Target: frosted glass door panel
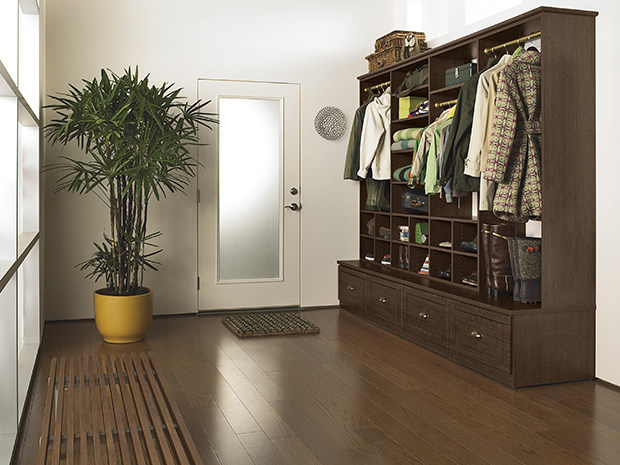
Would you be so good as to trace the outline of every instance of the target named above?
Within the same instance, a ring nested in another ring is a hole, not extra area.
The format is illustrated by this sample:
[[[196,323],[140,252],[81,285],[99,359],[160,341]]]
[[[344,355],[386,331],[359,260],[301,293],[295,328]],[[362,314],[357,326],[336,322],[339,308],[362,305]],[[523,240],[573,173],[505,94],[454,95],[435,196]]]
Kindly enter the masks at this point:
[[[282,105],[280,100],[251,98],[220,97],[219,102],[219,255],[219,281],[257,281],[281,279],[282,223],[282,154],[283,138]]]

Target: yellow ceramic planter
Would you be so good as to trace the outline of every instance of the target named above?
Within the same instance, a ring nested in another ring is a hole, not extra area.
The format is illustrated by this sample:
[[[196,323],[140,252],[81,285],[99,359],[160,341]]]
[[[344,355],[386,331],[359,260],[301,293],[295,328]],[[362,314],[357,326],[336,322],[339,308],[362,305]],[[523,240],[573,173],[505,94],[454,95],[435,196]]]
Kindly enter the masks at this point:
[[[95,321],[97,329],[107,343],[128,343],[140,341],[144,338],[151,325],[153,312],[152,297],[152,291],[148,288],[148,293],[134,296],[112,296],[99,293],[102,289],[94,292],[94,301]]]

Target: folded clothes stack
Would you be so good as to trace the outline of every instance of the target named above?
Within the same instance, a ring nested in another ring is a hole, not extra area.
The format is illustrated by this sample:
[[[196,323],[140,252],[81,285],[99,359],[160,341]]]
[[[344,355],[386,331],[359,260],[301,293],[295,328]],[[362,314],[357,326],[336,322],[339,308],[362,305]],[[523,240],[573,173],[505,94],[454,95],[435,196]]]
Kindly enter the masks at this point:
[[[393,142],[391,146],[391,151],[406,150],[411,150],[415,151],[417,148],[424,128],[409,128],[401,130],[395,132],[393,136]]]

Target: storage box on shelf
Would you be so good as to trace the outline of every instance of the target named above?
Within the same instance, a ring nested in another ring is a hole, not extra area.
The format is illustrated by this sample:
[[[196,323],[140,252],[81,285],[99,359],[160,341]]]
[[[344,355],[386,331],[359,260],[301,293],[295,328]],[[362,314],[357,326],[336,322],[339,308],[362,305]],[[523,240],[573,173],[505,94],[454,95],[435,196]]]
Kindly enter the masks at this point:
[[[390,136],[402,129],[427,126],[444,111],[437,103],[457,99],[462,84],[445,85],[446,70],[475,62],[482,71],[493,56],[484,53],[485,48],[497,46],[539,31],[542,63],[542,196],[544,200],[544,218],[542,224],[542,301],[537,304],[516,303],[511,297],[492,297],[485,293],[486,272],[484,250],[462,249],[461,242],[472,242],[486,223],[503,223],[490,212],[478,211],[477,196],[471,195],[448,202],[440,195],[430,195],[428,213],[409,213],[402,208],[401,197],[408,183],[392,179],[390,183],[390,212],[365,212],[366,190],[363,182],[360,188],[360,260],[339,262],[339,296],[342,308],[512,387],[592,378],[594,374],[595,257],[595,209],[594,188],[582,193],[577,203],[562,191],[577,178],[591,186],[595,184],[594,69],[595,12],[542,7],[396,64],[360,77],[360,103],[367,99],[367,87],[388,81],[395,90],[409,72],[424,64],[429,65],[429,83],[416,89],[412,94],[430,99],[429,114],[407,118],[398,118],[399,100],[393,96]],[[392,153],[392,171],[411,163],[413,151],[400,150]],[[424,242],[415,243],[415,229],[418,224],[428,224],[428,236]],[[390,239],[378,237],[378,224],[391,229]],[[418,273],[428,255],[430,259],[428,276]],[[526,236],[526,224],[516,223],[518,236]],[[392,254],[390,265],[379,264],[385,254]],[[373,219],[376,231],[369,235],[366,226]],[[401,240],[402,227],[408,227],[408,241]],[[463,280],[475,274],[478,281],[466,285]],[[565,138],[565,134],[580,134],[580,138]],[[579,211],[579,221],[575,221],[574,211]],[[365,260],[366,255],[373,255],[374,261]],[[505,47],[510,53],[516,47]]]

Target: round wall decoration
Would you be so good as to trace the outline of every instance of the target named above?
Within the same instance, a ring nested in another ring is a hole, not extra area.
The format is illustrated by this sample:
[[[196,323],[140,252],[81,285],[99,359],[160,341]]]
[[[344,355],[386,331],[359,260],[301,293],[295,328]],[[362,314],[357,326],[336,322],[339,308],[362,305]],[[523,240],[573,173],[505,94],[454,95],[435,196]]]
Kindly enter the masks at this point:
[[[327,106],[318,111],[314,121],[315,129],[320,136],[328,140],[339,140],[344,134],[347,126],[346,117],[342,111],[336,107],[332,106]]]

